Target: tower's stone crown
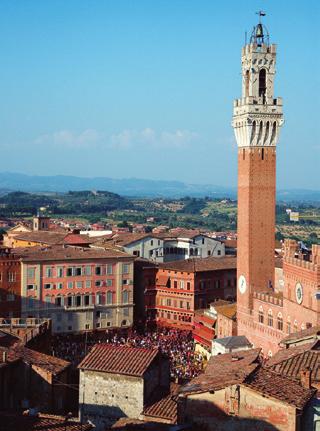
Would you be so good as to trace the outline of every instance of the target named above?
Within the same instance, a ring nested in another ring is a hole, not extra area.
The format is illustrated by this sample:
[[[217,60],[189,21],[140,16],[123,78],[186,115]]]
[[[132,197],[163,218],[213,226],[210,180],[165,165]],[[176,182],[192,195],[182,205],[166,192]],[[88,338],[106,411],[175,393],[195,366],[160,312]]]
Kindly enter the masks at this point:
[[[244,46],[242,50],[242,98],[234,100],[234,112],[232,124],[234,129],[238,147],[269,146],[275,146],[277,142],[279,134],[279,130],[283,123],[282,104],[282,98],[274,98],[274,85],[276,54],[276,45],[265,43],[258,43],[255,41]]]

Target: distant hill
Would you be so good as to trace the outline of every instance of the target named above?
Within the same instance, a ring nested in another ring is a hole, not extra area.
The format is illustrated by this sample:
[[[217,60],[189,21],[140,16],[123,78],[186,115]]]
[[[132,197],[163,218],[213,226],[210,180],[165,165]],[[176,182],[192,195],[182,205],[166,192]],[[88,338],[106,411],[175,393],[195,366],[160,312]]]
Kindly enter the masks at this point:
[[[105,212],[117,209],[131,209],[135,206],[129,200],[114,193],[103,191],[92,192],[90,191],[76,191],[65,193],[60,193],[42,194],[22,192],[12,192],[6,195],[0,197],[0,215],[22,214],[29,215],[35,214],[40,207],[47,207],[51,213],[60,214],[81,214],[83,213],[90,214]]]
[[[114,179],[106,177],[97,177],[89,178],[59,175],[57,176],[34,176],[16,173],[9,173],[5,172],[0,174],[0,197],[9,191],[38,192],[48,192],[48,196],[50,196],[49,192],[53,193],[57,192],[64,193],[71,191],[96,190],[105,190],[122,196],[133,197],[168,197],[168,198],[189,196],[196,197],[202,197],[206,196],[220,198],[230,198],[235,199],[237,191],[236,188],[211,185],[190,184],[178,181],[149,180],[133,178],[127,179]],[[279,190],[277,193],[277,199],[282,201],[291,202],[295,201],[300,202],[320,203],[320,191],[293,189],[291,190]]]

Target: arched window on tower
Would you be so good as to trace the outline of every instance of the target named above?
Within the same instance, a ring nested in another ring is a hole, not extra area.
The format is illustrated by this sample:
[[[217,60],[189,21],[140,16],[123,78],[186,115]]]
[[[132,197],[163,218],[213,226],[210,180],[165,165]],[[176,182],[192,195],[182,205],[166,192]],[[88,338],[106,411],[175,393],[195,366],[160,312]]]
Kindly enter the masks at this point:
[[[269,309],[268,314],[268,326],[273,327],[273,314],[271,309]]]
[[[287,334],[290,334],[291,332],[291,320],[289,315],[287,318],[287,326],[286,330]]]
[[[259,323],[263,324],[264,322],[264,313],[262,305],[261,307],[260,305],[259,310],[258,317]]]
[[[294,332],[297,332],[298,330],[298,323],[296,319],[294,322]]]
[[[279,311],[277,318],[277,329],[281,331],[283,331],[283,318],[281,313]]]
[[[248,97],[249,95],[249,87],[250,77],[250,73],[248,69],[245,74],[245,97]]]
[[[261,69],[259,73],[259,97],[262,97],[263,99],[263,103],[265,103],[266,93],[266,71],[265,69]]]

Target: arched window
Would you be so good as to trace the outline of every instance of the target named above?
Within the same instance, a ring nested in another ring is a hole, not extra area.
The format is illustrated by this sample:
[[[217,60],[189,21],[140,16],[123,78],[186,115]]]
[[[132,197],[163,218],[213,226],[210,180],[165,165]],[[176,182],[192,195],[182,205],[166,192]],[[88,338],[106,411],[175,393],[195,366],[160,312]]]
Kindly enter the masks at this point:
[[[103,297],[102,293],[98,293],[97,295],[96,293],[96,305],[102,305],[103,303]]]
[[[268,326],[273,327],[273,314],[271,308],[268,312]]]
[[[272,356],[272,352],[273,351],[269,350],[268,355],[269,358],[273,357]]]
[[[259,323],[263,324],[264,322],[264,316],[263,307],[261,306],[260,305],[259,310],[258,317]]]
[[[286,330],[287,334],[290,334],[291,332],[291,320],[289,315],[287,318],[287,326]]]
[[[249,95],[249,87],[250,77],[250,73],[248,69],[245,74],[245,97],[248,97]]]
[[[261,69],[259,73],[259,97],[262,97],[264,100],[266,96],[266,71],[265,69]]]
[[[297,332],[298,330],[298,323],[296,319],[294,322],[294,332]]]
[[[125,305],[126,304],[129,302],[129,292],[126,290],[125,289],[122,293],[122,301]]]
[[[283,318],[281,313],[278,313],[277,320],[277,329],[281,331],[283,331]]]

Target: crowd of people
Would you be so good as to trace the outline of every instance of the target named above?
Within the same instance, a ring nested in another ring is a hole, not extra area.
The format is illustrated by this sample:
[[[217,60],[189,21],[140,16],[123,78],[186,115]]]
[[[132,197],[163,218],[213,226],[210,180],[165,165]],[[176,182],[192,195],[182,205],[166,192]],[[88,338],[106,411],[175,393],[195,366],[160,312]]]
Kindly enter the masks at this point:
[[[202,372],[205,361],[205,358],[199,353],[195,352],[195,347],[191,332],[164,328],[153,331],[144,331],[141,333],[134,330],[116,330],[96,331],[79,334],[64,334],[53,336],[52,339],[51,354],[71,362],[75,368],[96,343],[107,343],[115,345],[126,345],[135,347],[152,348],[158,347],[161,352],[169,357],[171,378],[175,382],[180,383],[184,382],[196,376]]]

